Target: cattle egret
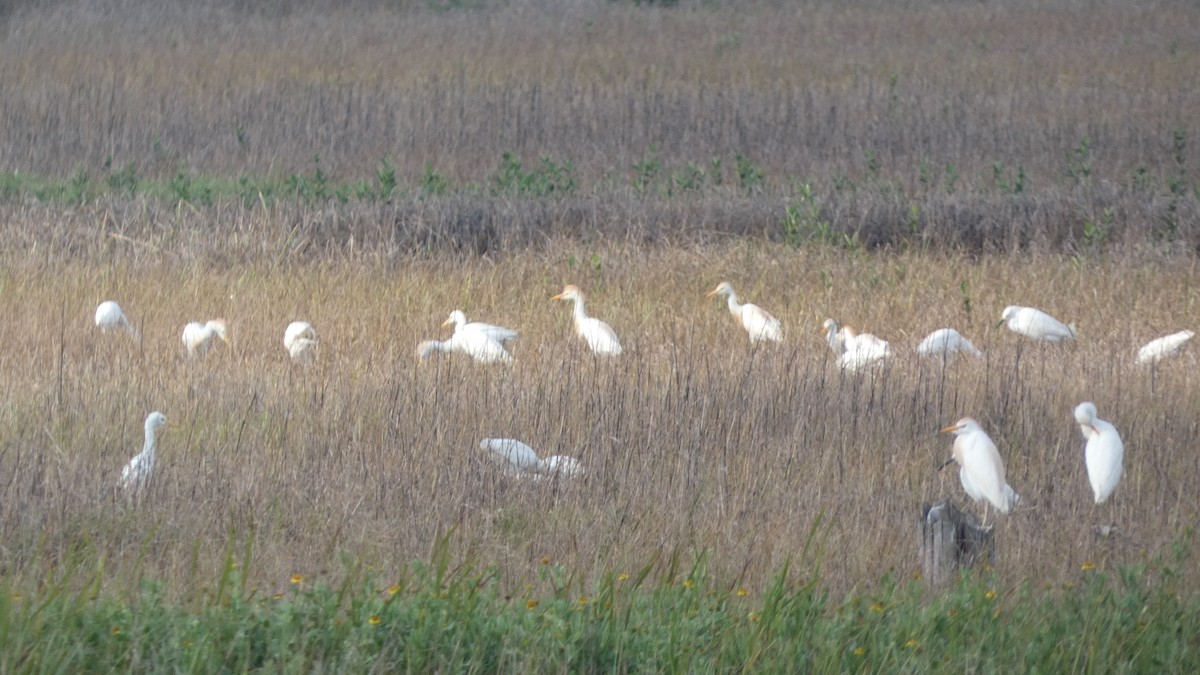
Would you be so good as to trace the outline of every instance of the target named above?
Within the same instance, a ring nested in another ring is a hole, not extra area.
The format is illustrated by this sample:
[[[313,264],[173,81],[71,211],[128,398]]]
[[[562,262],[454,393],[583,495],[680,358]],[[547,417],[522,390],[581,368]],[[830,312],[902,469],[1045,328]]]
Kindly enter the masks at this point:
[[[1148,343],[1139,350],[1136,360],[1137,364],[1152,364],[1162,359],[1176,355],[1187,341],[1194,336],[1194,332],[1190,330],[1185,330],[1156,339]]]
[[[826,338],[829,346],[836,357],[841,357],[846,351],[846,339],[855,337],[854,330],[846,326],[839,329],[836,323],[831,319],[828,318],[823,322],[822,327],[826,334]]]
[[[142,451],[133,457],[123,470],[120,481],[120,487],[132,497],[139,497],[144,491],[152,477],[156,462],[157,430],[167,424],[167,419],[165,415],[157,411],[149,414],[144,423],[144,445]]]
[[[594,354],[604,356],[615,356],[622,353],[622,348],[615,332],[609,325],[598,319],[588,316],[585,312],[585,299],[579,288],[573,285],[567,285],[560,294],[553,296],[552,300],[569,300],[574,301],[574,320],[576,331],[580,338],[586,342]]]
[[[826,319],[822,325],[830,348],[838,358],[838,367],[854,372],[892,355],[889,343],[870,333],[858,335],[852,328],[846,327],[839,329],[833,319]]]
[[[1005,468],[994,443],[978,423],[971,418],[963,418],[951,426],[941,429],[941,432],[952,432],[956,436],[953,447],[952,457],[942,467],[954,462],[960,466],[959,477],[964,489],[975,502],[985,501],[1005,515],[1021,499],[1006,482]]]
[[[1124,448],[1122,440],[1116,428],[1110,423],[1097,417],[1097,409],[1094,403],[1086,402],[1079,404],[1074,410],[1074,418],[1079,425],[1086,442],[1084,453],[1085,463],[1090,483],[1094,492],[1095,503],[1100,504],[1107,500],[1117,486],[1122,475],[1122,467]]]
[[[139,337],[138,332],[126,317],[118,303],[110,300],[99,303],[95,315],[95,324],[103,332],[108,333],[119,327],[124,329],[135,338]]]
[[[925,356],[946,358],[960,352],[966,353],[976,357],[983,356],[981,352],[968,340],[953,328],[942,328],[933,332],[923,339],[917,348],[918,354]]]
[[[488,453],[492,459],[503,464],[506,473],[519,476],[531,475],[536,479],[547,477],[559,477],[568,478],[580,476],[585,472],[583,465],[575,458],[562,455],[555,455],[543,460],[539,459],[535,451],[523,442],[514,439],[494,438],[484,438],[479,445],[480,449]]]
[[[308,321],[293,321],[287,327],[284,334],[283,343],[288,352],[291,359],[296,362],[305,362],[313,350],[317,347],[318,339],[315,329]]]
[[[1030,307],[1008,306],[1002,312],[1001,324],[1006,324],[1009,330],[1036,340],[1053,343],[1075,339],[1075,330],[1074,325],[1066,325],[1043,311]]]
[[[846,350],[839,359],[839,367],[854,372],[891,356],[890,343],[868,333],[859,335],[849,334],[845,344]]]
[[[783,337],[780,321],[764,309],[753,303],[739,304],[737,296],[731,285],[726,282],[721,282],[714,290],[707,293],[706,297],[713,297],[717,295],[723,295],[727,297],[727,305],[730,312],[741,324],[748,333],[751,343],[769,340],[782,343]]]
[[[214,319],[205,323],[193,322],[187,324],[183,329],[182,340],[187,350],[189,357],[194,357],[205,354],[211,346],[213,338],[217,337],[231,347],[229,339],[227,323],[222,319]]]
[[[478,364],[493,364],[497,363],[510,364],[514,361],[501,342],[490,338],[486,332],[475,330],[457,330],[450,338],[444,341],[429,340],[421,342],[417,349],[418,358],[423,361],[431,356],[435,352],[443,352],[447,353],[460,352],[468,355]]]
[[[456,309],[450,314],[448,319],[444,322],[442,326],[453,325],[456,333],[463,330],[483,332],[491,339],[502,344],[516,339],[518,335],[517,331],[490,324],[478,322],[468,322],[463,312]]]

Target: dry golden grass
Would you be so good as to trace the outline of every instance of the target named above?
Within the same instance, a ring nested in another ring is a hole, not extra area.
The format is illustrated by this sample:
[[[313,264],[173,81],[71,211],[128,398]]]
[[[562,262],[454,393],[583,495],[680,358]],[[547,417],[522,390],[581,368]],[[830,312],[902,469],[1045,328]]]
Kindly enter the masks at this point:
[[[954,471],[936,472],[952,442],[935,431],[965,414],[977,417],[996,440],[1023,505],[999,524],[997,570],[1007,580],[1068,580],[1084,561],[1111,566],[1161,555],[1197,521],[1196,348],[1152,373],[1131,363],[1138,345],[1192,324],[1200,284],[1191,258],[968,257],[950,254],[849,255],[744,243],[644,250],[557,242],[540,251],[464,260],[445,255],[391,258],[348,246],[297,262],[273,263],[289,228],[262,217],[224,231],[211,215],[194,225],[209,248],[166,226],[138,243],[109,239],[65,214],[51,243],[6,252],[0,274],[0,563],[6,574],[33,585],[84,546],[121,585],[148,575],[182,596],[215,577],[228,549],[253,543],[252,585],[283,586],[291,575],[336,576],[347,559],[388,576],[452,529],[456,559],[494,565],[513,588],[527,581],[545,557],[563,564],[581,584],[607,571],[636,570],[655,557],[710,550],[716,580],[758,588],[787,558],[799,558],[814,526],[821,552],[797,567],[839,590],[918,570],[915,530],[922,501],[965,498]],[[513,369],[477,367],[457,356],[416,363],[417,341],[446,334],[439,326],[453,308],[520,330]],[[1093,399],[1127,441],[1126,474],[1110,505],[1093,507],[1071,409]],[[490,436],[518,437],[543,453],[579,456],[589,476],[567,484],[530,484],[506,478],[478,452],[478,440]],[[817,328],[826,315],[889,339],[898,353],[889,367],[858,377],[838,373]],[[175,424],[161,440],[159,474],[144,504],[130,509],[113,493],[119,470],[140,447],[142,419],[157,408]],[[590,312],[615,326],[628,351],[616,361],[596,363],[572,337],[569,305],[548,300],[568,282],[588,293]],[[783,320],[786,345],[754,351],[720,302],[702,296],[722,279]],[[1080,326],[1079,344],[1062,348],[1027,345],[994,324],[1005,304],[1035,305]],[[984,360],[954,362],[945,371],[911,351],[923,334],[948,324],[961,330],[988,354]],[[236,346],[188,363],[179,336],[185,321],[228,318]],[[281,342],[285,324],[298,317],[313,322],[322,337],[317,359],[308,369],[290,364]],[[101,336],[90,323],[98,301],[115,297],[145,336],[140,346],[123,335]],[[1113,521],[1121,530],[1115,539],[1096,541],[1091,527]],[[967,281],[972,312],[963,309],[963,281]]]

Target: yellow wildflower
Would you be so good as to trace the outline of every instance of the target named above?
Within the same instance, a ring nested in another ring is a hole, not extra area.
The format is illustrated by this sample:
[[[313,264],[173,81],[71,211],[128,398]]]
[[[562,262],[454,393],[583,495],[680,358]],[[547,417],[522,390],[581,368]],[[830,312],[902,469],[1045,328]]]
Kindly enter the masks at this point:
[[[1095,564],[1091,562],[1086,562],[1082,564],[1081,569],[1084,571],[1090,571],[1095,569]]]
[[[539,606],[539,599],[534,598],[527,601],[526,605],[527,609],[533,609]]]
[[[737,596],[740,597],[744,597],[748,595],[748,591],[745,587],[741,587],[737,589]]]
[[[304,580],[304,576],[297,574],[290,577],[290,583],[296,585],[301,584]]]
[[[368,620],[370,625],[377,625],[381,622],[381,618],[377,615],[372,615]]]

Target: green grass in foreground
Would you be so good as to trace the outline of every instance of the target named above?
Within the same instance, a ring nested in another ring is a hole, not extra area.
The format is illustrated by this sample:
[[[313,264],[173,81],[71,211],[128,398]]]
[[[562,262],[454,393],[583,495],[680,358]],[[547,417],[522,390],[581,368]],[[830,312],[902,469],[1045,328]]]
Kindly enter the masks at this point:
[[[443,539],[430,564],[415,563],[387,588],[351,570],[337,588],[294,576],[288,592],[266,597],[246,589],[231,555],[214,589],[182,602],[169,601],[154,584],[145,584],[137,597],[125,602],[101,590],[102,569],[89,576],[76,566],[31,598],[6,587],[0,591],[0,671],[175,671],[204,672],[262,670],[269,672],[399,670],[427,672],[672,671],[744,670],[785,672],[1008,671],[1073,672],[1078,671],[1195,672],[1200,663],[1200,596],[1177,587],[1176,569],[1185,561],[1124,568],[1114,575],[1085,565],[1077,581],[1052,588],[1026,583],[1010,590],[991,586],[986,572],[964,577],[943,592],[928,591],[922,581],[898,583],[887,576],[871,594],[832,602],[815,576],[798,580],[798,570],[782,569],[765,590],[717,589],[706,576],[704,555],[688,567],[673,559],[659,581],[650,581],[653,559],[643,570],[611,574],[584,595],[557,565],[544,564],[539,582],[506,596],[493,570],[450,569],[448,547]]]

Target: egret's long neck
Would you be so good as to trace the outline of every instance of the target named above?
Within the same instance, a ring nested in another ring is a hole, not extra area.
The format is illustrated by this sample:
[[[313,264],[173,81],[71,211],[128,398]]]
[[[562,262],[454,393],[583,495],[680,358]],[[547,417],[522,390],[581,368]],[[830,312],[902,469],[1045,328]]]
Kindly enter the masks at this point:
[[[145,439],[142,454],[148,457],[152,458],[154,455],[156,447],[156,431],[154,426],[147,424],[145,427]]]
[[[574,308],[573,313],[576,324],[582,324],[589,318],[585,311],[585,303],[583,297],[578,297],[574,299]]]
[[[741,312],[742,306],[738,301],[736,294],[732,290],[728,293],[727,300],[727,305],[730,312],[735,315],[740,316]]]

